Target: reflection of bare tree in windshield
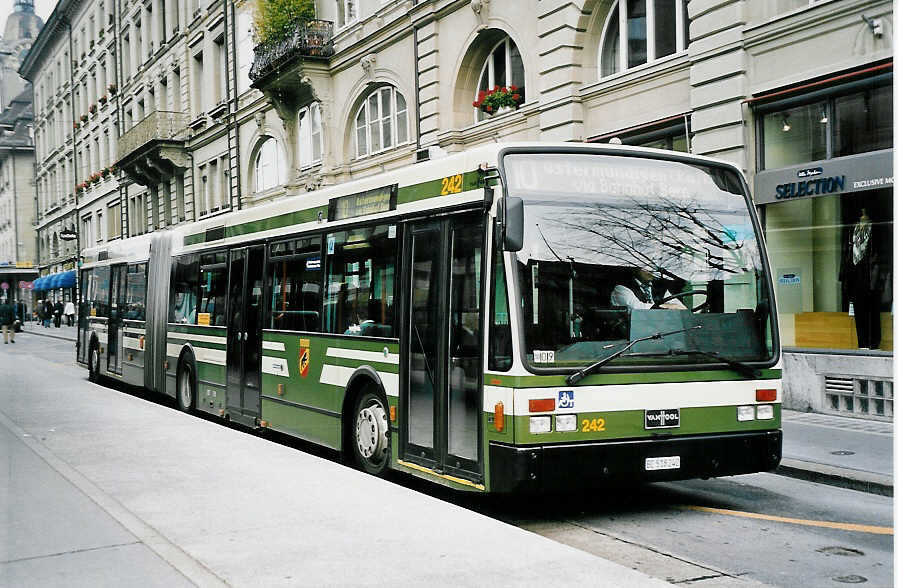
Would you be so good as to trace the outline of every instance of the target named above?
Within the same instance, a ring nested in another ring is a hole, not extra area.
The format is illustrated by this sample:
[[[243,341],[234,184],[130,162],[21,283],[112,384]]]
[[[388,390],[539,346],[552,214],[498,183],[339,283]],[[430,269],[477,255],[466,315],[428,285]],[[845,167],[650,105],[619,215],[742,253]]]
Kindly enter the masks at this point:
[[[675,278],[695,279],[698,272],[717,279],[754,269],[751,252],[745,251],[745,243],[732,227],[725,226],[720,218],[729,216],[725,211],[713,211],[695,202],[677,202],[672,199],[655,197],[652,202],[640,202],[632,199],[627,203],[589,203],[543,220],[558,235],[564,235],[567,247],[578,252],[578,257],[636,267],[645,267]]]

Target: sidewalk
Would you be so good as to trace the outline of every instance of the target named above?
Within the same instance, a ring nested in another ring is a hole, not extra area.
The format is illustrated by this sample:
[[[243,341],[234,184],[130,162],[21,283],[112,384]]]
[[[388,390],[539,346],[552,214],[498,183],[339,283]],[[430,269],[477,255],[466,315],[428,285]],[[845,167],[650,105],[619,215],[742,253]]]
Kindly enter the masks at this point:
[[[889,496],[893,496],[893,423],[817,413],[806,413],[788,410],[782,410],[783,444],[783,458],[777,473],[807,480],[860,490]]]
[[[0,398],[0,586],[434,586],[614,586],[634,588],[670,585],[596,556],[325,459],[87,381],[81,368],[35,357],[31,348],[42,342],[23,338],[23,345],[0,352],[0,372],[6,374]],[[27,359],[32,369],[18,370],[14,366]]]

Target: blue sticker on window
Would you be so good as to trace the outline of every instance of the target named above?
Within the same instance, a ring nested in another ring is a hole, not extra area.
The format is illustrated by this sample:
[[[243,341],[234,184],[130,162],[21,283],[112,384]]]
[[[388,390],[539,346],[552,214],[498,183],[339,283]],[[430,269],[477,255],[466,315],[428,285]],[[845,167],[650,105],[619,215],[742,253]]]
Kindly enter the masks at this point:
[[[564,390],[558,392],[558,398],[557,409],[573,409],[575,401],[574,400],[574,390]]]

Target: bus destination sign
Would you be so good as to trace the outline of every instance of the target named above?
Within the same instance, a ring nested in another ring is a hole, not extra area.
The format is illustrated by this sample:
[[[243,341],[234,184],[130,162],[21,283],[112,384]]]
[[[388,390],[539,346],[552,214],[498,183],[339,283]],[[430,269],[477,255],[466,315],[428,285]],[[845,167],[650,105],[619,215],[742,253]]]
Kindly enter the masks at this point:
[[[328,218],[329,222],[395,210],[396,204],[397,184],[374,189],[333,199],[329,201]]]

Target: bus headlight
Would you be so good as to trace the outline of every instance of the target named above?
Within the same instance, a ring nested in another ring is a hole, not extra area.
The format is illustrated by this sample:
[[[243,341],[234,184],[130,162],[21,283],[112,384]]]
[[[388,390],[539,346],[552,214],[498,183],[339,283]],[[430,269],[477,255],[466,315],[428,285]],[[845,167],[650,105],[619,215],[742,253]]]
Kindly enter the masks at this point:
[[[757,405],[757,419],[762,420],[768,420],[774,418],[774,411],[772,405]]]
[[[737,410],[737,417],[738,421],[749,421],[755,419],[755,407],[752,405],[748,405],[746,406],[739,406]]]
[[[529,423],[529,432],[532,434],[536,434],[547,433],[551,431],[551,416],[531,416]]]
[[[556,415],[556,430],[562,432],[577,431],[577,415],[574,414]]]

